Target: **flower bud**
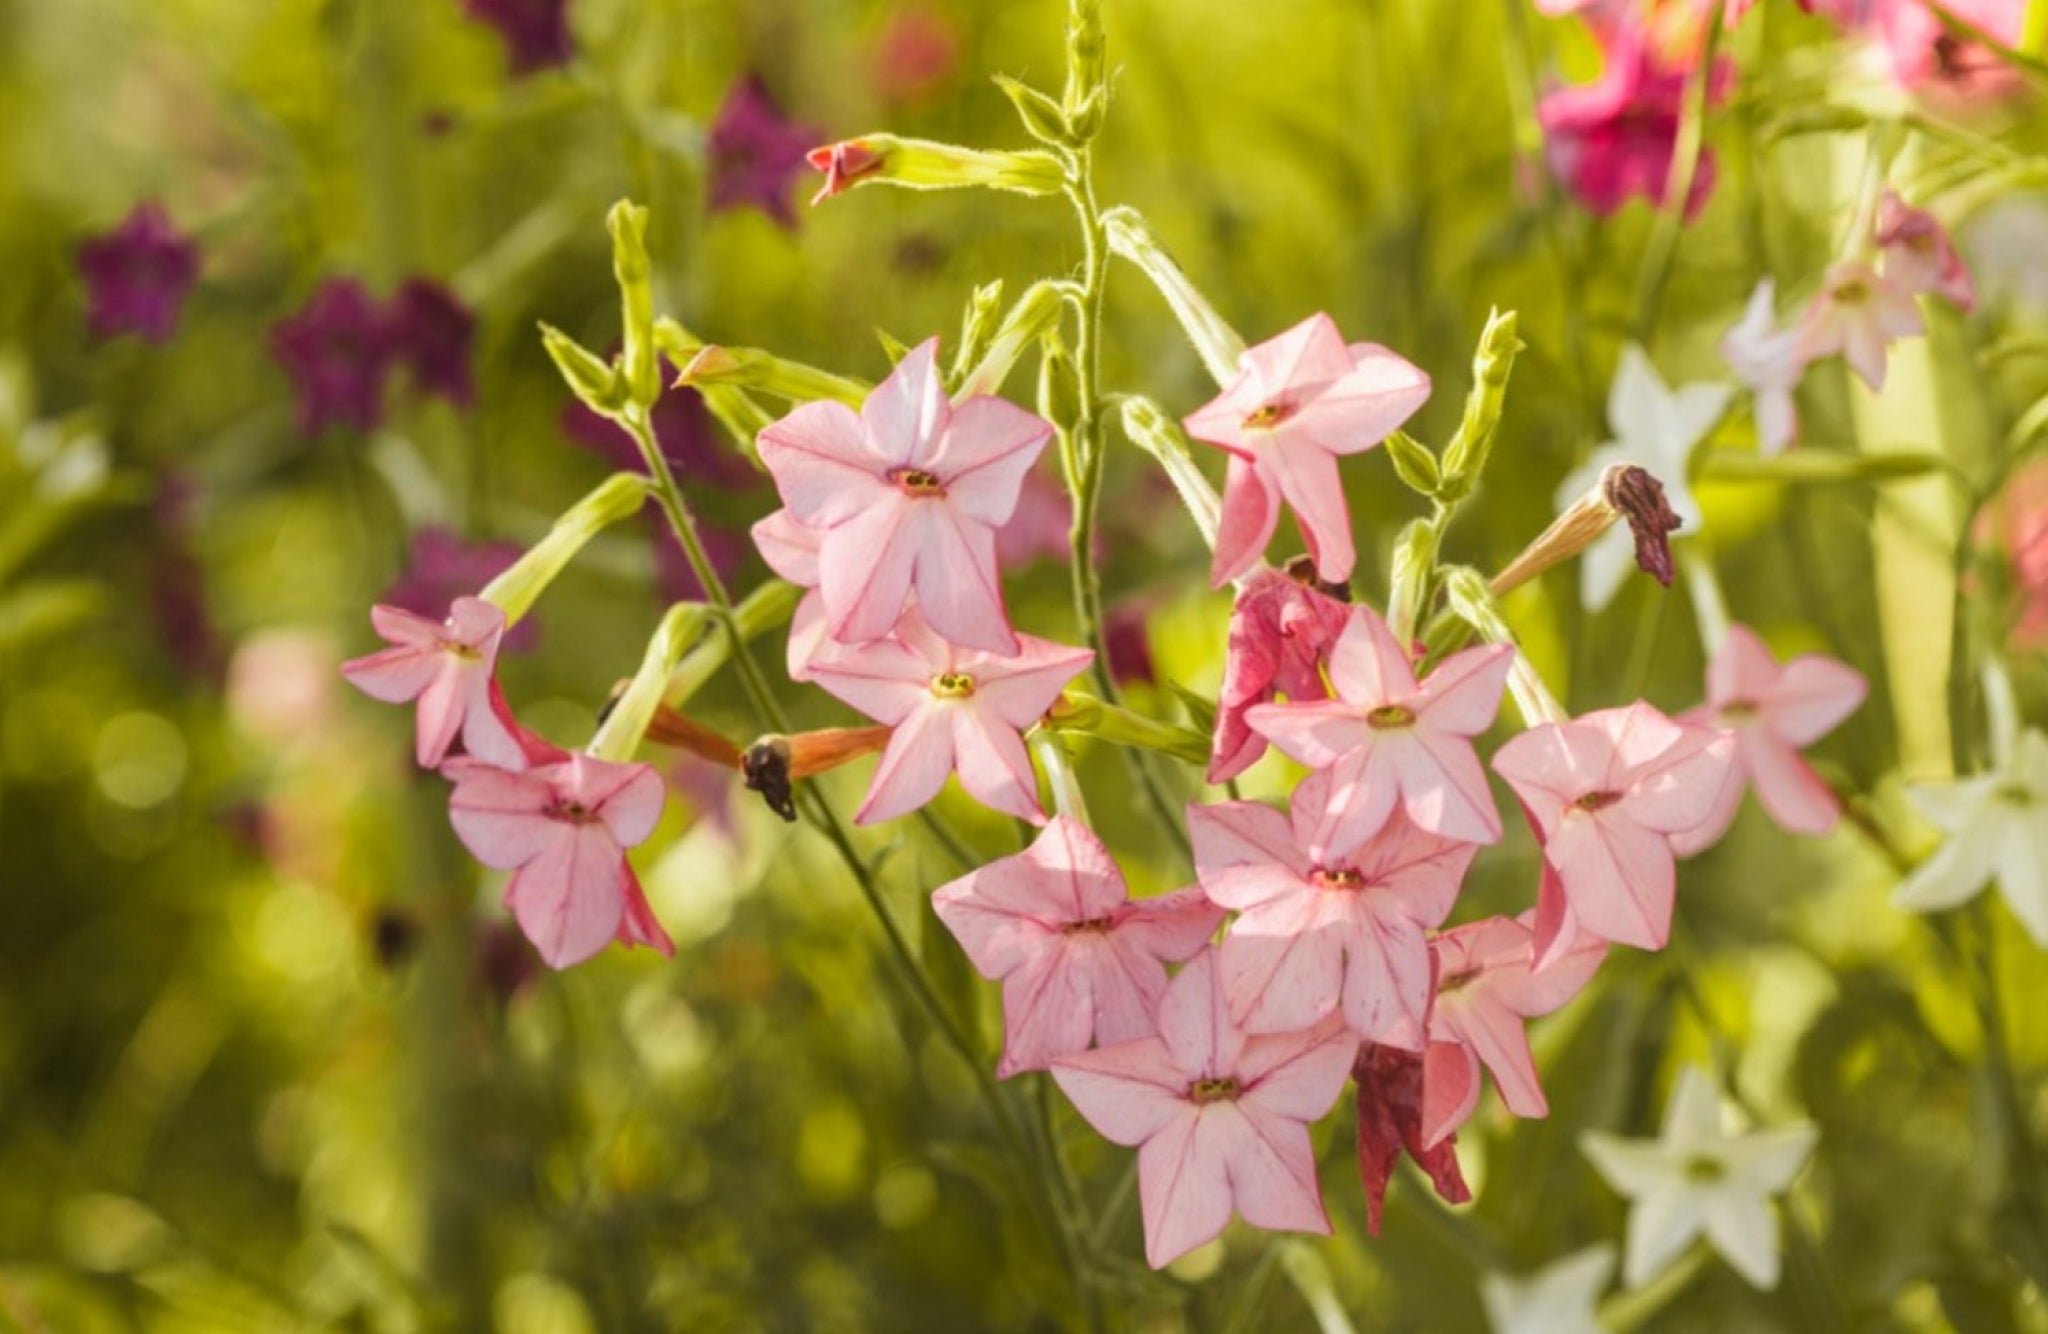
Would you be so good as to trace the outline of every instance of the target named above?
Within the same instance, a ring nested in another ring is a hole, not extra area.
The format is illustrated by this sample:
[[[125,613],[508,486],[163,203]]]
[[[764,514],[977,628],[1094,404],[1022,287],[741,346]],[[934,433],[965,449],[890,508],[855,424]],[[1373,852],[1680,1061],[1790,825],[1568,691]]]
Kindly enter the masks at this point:
[[[1213,549],[1220,520],[1221,502],[1210,482],[1193,459],[1178,426],[1151,401],[1135,396],[1124,399],[1120,410],[1124,433],[1132,442],[1159,461],[1208,546]]]
[[[1061,147],[1069,144],[1069,134],[1065,116],[1059,102],[1019,80],[1002,75],[996,75],[993,80],[1009,99],[1019,115],[1027,132],[1034,138],[1051,147]]]
[[[1419,519],[1408,522],[1394,545],[1390,583],[1391,587],[1387,621],[1394,638],[1405,647],[1413,640],[1416,628],[1430,598],[1439,547],[1439,533],[1434,522]]]
[[[1063,309],[1063,298],[1057,284],[1042,280],[1026,290],[993,331],[993,335],[973,357],[962,360],[971,367],[960,380],[952,399],[958,403],[978,394],[996,394],[1026,349],[1048,332],[1057,328]]]
[[[1474,381],[1468,395],[1460,426],[1446,448],[1443,460],[1443,500],[1453,504],[1469,495],[1485,467],[1503,408],[1504,398],[1515,357],[1524,346],[1516,335],[1517,313],[1492,311],[1480,338],[1473,365]]]
[[[1442,480],[1436,456],[1424,445],[1401,430],[1395,430],[1385,438],[1383,445],[1397,474],[1410,488],[1426,498],[1435,497]]]
[[[755,389],[798,403],[830,399],[858,409],[873,389],[870,385],[753,348],[729,347],[712,344],[699,348],[677,374],[676,385],[699,387],[721,385]]]
[[[626,401],[625,383],[614,366],[586,349],[563,332],[543,322],[539,325],[544,345],[551,359],[576,397],[586,406],[604,416],[616,416]]]
[[[827,176],[825,184],[813,200],[814,204],[871,180],[916,189],[984,187],[1035,195],[1059,194],[1065,183],[1065,172],[1057,157],[1042,151],[985,151],[944,143],[878,133],[812,150],[807,159]]]
[[[669,675],[663,695],[665,704],[679,708],[728,663],[733,643],[722,624],[714,623],[712,632],[686,654]],[[732,613],[732,621],[742,641],[750,642],[770,630],[788,623],[805,590],[779,579],[769,579],[742,600]]]
[[[644,474],[619,472],[600,484],[557,519],[547,534],[478,593],[481,598],[503,609],[508,627],[517,623],[549,584],[590,539],[605,528],[639,511],[652,491],[652,483]]]
[[[961,334],[947,378],[949,383],[957,386],[965,378],[968,368],[980,359],[994,336],[1002,314],[1001,299],[1004,283],[998,279],[974,288],[963,316]]]
[[[1105,211],[1101,218],[1113,253],[1138,266],[1166,300],[1210,375],[1221,388],[1228,388],[1239,376],[1239,362],[1246,348],[1243,339],[1220,316],[1151,235],[1140,214],[1125,205]]]
[[[622,300],[623,345],[622,368],[629,400],[645,408],[651,406],[660,394],[658,363],[654,342],[654,320],[650,261],[645,240],[649,211],[623,199],[614,205],[606,219],[613,242],[614,269]]]
[[[1106,45],[1101,12],[1101,0],[1070,0],[1066,36],[1067,75],[1062,104],[1069,120],[1074,120],[1090,97],[1106,92]],[[1092,132],[1082,138],[1092,137]]]

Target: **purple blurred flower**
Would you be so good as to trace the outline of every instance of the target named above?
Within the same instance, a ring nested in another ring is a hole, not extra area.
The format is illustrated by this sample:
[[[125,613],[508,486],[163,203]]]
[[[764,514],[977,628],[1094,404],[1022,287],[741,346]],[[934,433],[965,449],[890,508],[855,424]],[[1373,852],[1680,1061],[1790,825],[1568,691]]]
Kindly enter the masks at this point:
[[[1112,677],[1120,684],[1156,684],[1155,665],[1150,651],[1147,624],[1152,607],[1149,597],[1125,601],[1109,609],[1104,629],[1107,652]]]
[[[448,528],[430,525],[417,531],[412,537],[407,568],[379,599],[381,603],[432,618],[444,616],[457,596],[472,596],[524,554],[519,544],[506,541],[467,542]],[[505,651],[524,652],[535,647],[539,639],[539,624],[530,614],[506,632],[500,644]]]
[[[763,476],[734,444],[726,439],[696,389],[685,386],[665,390],[651,414],[655,435],[664,457],[684,485],[700,485],[728,491],[744,491],[762,484]],[[572,402],[561,412],[560,429],[571,441],[601,457],[618,470],[645,472],[637,445],[624,429],[580,403]],[[664,378],[673,378],[675,367],[664,361]]]
[[[568,26],[568,0],[461,0],[467,17],[496,29],[506,48],[511,71],[516,77],[567,64],[575,54]]]
[[[796,227],[796,214],[790,197],[794,180],[808,170],[806,156],[810,147],[827,137],[822,132],[788,118],[757,75],[749,74],[732,85],[708,133],[708,210],[713,213],[749,206],[759,209],[787,230]]]
[[[77,251],[78,268],[88,290],[88,324],[95,337],[108,338],[130,331],[149,342],[164,342],[171,336],[185,300],[198,274],[201,260],[196,245],[176,228],[165,208],[154,199],[140,202],[114,230],[82,242]]]
[[[470,361],[476,318],[455,294],[446,287],[429,279],[413,278],[393,298],[385,316],[389,355],[409,370],[416,385],[424,392],[437,394],[458,407],[471,407],[477,395]]]
[[[159,476],[152,506],[152,522],[159,540],[151,556],[147,598],[160,642],[171,660],[191,678],[219,683],[223,678],[227,654],[211,618],[203,567],[190,550],[190,539],[200,525],[198,488],[188,475],[170,471]]]
[[[297,423],[302,436],[315,437],[333,423],[361,432],[371,431],[381,422],[383,381],[391,353],[383,312],[358,281],[334,277],[324,281],[298,313],[272,326],[271,351],[294,380],[298,396]]]
[[[659,515],[650,512],[648,519],[654,530],[655,582],[662,598],[668,602],[703,599],[705,594],[679,543]],[[700,531],[707,556],[714,570],[722,580],[729,581],[754,549],[748,536],[701,524]]]

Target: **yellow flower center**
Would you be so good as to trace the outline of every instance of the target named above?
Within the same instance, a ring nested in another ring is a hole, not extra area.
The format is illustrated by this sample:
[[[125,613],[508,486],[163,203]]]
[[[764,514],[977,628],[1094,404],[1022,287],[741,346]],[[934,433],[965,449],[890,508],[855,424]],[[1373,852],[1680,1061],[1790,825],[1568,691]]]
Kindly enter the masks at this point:
[[[1220,1078],[1216,1079],[1198,1079],[1188,1085],[1187,1098],[1199,1106],[1221,1101],[1235,1101],[1241,1092],[1240,1087],[1236,1078]]]
[[[1288,418],[1293,412],[1292,406],[1283,402],[1271,402],[1261,406],[1245,416],[1242,422],[1242,428],[1248,430],[1270,429]]]
[[[948,672],[936,676],[932,679],[930,687],[931,693],[937,698],[970,698],[975,692],[975,683],[971,674]]]
[[[1384,705],[1370,710],[1366,715],[1366,720],[1369,726],[1376,730],[1387,730],[1408,727],[1416,720],[1413,710],[1397,705]]]
[[[935,474],[921,469],[909,468],[900,468],[889,471],[888,478],[906,494],[914,497],[941,496],[945,494],[944,485]]]

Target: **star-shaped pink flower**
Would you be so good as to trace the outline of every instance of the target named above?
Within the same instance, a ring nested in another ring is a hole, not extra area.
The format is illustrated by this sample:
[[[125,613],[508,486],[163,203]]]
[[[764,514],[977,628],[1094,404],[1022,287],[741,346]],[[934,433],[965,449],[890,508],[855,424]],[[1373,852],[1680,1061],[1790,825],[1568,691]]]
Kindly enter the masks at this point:
[[[1798,751],[1831,731],[1860,705],[1868,690],[1866,678],[1839,661],[1820,655],[1804,655],[1780,665],[1755,632],[1736,623],[1708,665],[1706,705],[1682,716],[1679,722],[1721,729],[1733,738],[1737,781],[1724,785],[1723,800],[1705,824],[1671,838],[1676,851],[1686,855],[1715,843],[1735,817],[1745,778],[1774,820],[1789,832],[1816,835],[1832,830],[1841,812],[1838,799]]]
[[[1292,817],[1250,801],[1189,807],[1188,819],[1198,879],[1211,900],[1240,913],[1220,949],[1219,968],[1237,1020],[1250,1033],[1290,1032],[1312,1026],[1334,1012],[1366,1041],[1421,1050],[1431,994],[1431,966],[1425,930],[1439,925],[1451,910],[1477,846],[1425,833],[1398,812],[1350,856],[1325,862],[1307,851],[1332,783],[1326,773],[1305,779],[1292,796]]]
[[[1839,354],[1873,390],[1881,389],[1885,380],[1887,347],[1891,339],[1924,333],[1924,323],[1912,294],[1862,261],[1844,260],[1829,266],[1821,289],[1801,316],[1792,355],[1804,364]]]
[[[1249,1036],[1230,1021],[1228,998],[1209,950],[1187,964],[1167,987],[1158,1015],[1159,1034],[1054,1061],[1051,1073],[1084,1117],[1112,1143],[1139,1147],[1138,1174],[1148,1262],[1157,1269],[1220,1234],[1234,1210],[1256,1227],[1327,1234],[1331,1230],[1321,1202],[1307,1124],[1327,1113],[1341,1091],[1358,1045],[1355,1035],[1335,1021],[1285,1035]]]
[[[1245,579],[1236,596],[1229,625],[1226,657],[1207,781],[1218,785],[1240,774],[1265,753],[1268,741],[1248,724],[1245,715],[1251,707],[1272,702],[1279,693],[1298,703],[1328,698],[1321,667],[1349,619],[1349,606],[1288,572],[1260,568]]]
[[[1887,192],[1881,203],[1877,221],[1876,240],[1882,251],[1883,276],[1909,293],[1940,295],[1966,314],[1975,308],[1975,294],[1970,272],[1945,229],[1931,213],[1907,205],[1896,193]]]
[[[1242,574],[1262,555],[1275,530],[1282,498],[1292,507],[1320,577],[1333,583],[1348,579],[1356,557],[1337,458],[1371,449],[1407,420],[1428,397],[1431,386],[1427,374],[1386,348],[1368,343],[1346,345],[1331,316],[1320,313],[1243,353],[1238,378],[1215,399],[1184,419],[1188,434],[1231,452],[1211,576],[1217,588]]]
[[[495,659],[507,625],[502,609],[476,597],[456,597],[446,620],[439,622],[397,607],[382,605],[371,608],[372,625],[392,647],[342,664],[343,677],[371,697],[390,704],[416,700],[416,760],[423,768],[439,767],[458,733],[468,754],[494,764],[518,768],[523,762],[521,748],[493,677]]]
[[[1505,644],[1476,647],[1450,656],[1419,684],[1407,656],[1383,620],[1368,607],[1357,606],[1330,654],[1327,671],[1336,700],[1255,706],[1245,714],[1249,725],[1298,762],[1330,771],[1331,785],[1326,808],[1309,841],[1309,854],[1324,864],[1345,856],[1373,835],[1399,803],[1422,830],[1470,843],[1492,843],[1501,836],[1500,820],[1470,739],[1493,724],[1514,650]]]
[[[1543,843],[1544,861],[1556,873],[1542,882],[1536,920],[1538,965],[1550,968],[1581,928],[1605,940],[1651,949],[1662,948],[1667,938],[1675,890],[1673,838],[1704,825],[1724,798],[1722,788],[1733,780],[1733,739],[1711,729],[1678,724],[1645,702],[1597,711],[1570,722],[1537,726],[1509,740],[1494,756],[1493,767],[1518,794]]]
[[[934,891],[933,908],[984,977],[1002,981],[1006,1046],[997,1072],[1004,1078],[1023,1070],[1044,1069],[1055,1058],[1156,1034],[1155,1015],[1168,984],[1164,962],[1182,962],[1202,949],[1225,915],[1195,887],[1140,902],[1130,900],[1121,872],[1100,840],[1080,822],[1058,815],[1026,851],[989,864]]]
[[[928,624],[918,607],[904,611],[893,638],[836,650],[811,660],[809,669],[816,684],[895,732],[882,756],[856,823],[874,823],[907,813],[931,801],[954,771],[967,791],[988,806],[1039,824],[1046,820],[1036,796],[1036,777],[1020,734],[1044,716],[1067,682],[1090,664],[1093,652],[1021,635],[1014,655],[1006,657],[949,644]]]
[[[456,782],[450,798],[451,823],[464,845],[486,866],[513,872],[504,898],[526,936],[551,967],[562,969],[591,957],[612,941],[649,946],[670,956],[674,947],[652,914],[624,850],[647,840],[659,820],[665,793],[659,774],[649,765],[613,763],[528,740],[530,767],[515,771],[472,760],[453,760],[442,771]]]
[[[1025,475],[1052,434],[1052,425],[1002,399],[978,395],[955,407],[948,402],[935,364],[936,338],[916,347],[870,395],[859,414],[836,400],[807,403],[760,432],[757,446],[794,519],[824,532],[820,545],[820,587],[831,635],[845,644],[872,641],[889,634],[913,589],[929,625],[951,642],[1007,655],[1019,651],[1004,606],[995,556],[995,531],[1012,516]]]
[[[1493,1075],[1503,1105],[1516,1117],[1541,1118],[1548,1111],[1524,1028],[1524,1020],[1555,1011],[1583,990],[1605,955],[1605,943],[1589,935],[1536,971],[1531,912],[1514,919],[1491,917],[1455,928],[1434,939],[1437,983],[1424,1061],[1423,1142],[1438,1145],[1469,1118],[1478,1102],[1481,1064]]]

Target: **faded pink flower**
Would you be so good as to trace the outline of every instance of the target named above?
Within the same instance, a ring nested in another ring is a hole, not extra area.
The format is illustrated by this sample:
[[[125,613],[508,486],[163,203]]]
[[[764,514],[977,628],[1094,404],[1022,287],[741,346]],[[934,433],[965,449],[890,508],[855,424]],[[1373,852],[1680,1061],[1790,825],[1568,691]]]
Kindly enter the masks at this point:
[[[1331,785],[1326,807],[1308,839],[1309,854],[1325,864],[1345,856],[1378,831],[1398,804],[1422,830],[1468,843],[1492,843],[1501,836],[1501,823],[1471,740],[1493,724],[1514,650],[1506,645],[1480,646],[1452,655],[1419,684],[1407,656],[1382,619],[1368,607],[1357,606],[1331,652],[1327,673],[1338,698],[1320,702],[1259,705],[1246,712],[1249,725],[1298,762],[1329,772]]]
[[[1335,1012],[1365,1041],[1420,1051],[1430,1002],[1432,969],[1425,933],[1448,916],[1477,847],[1423,832],[1398,812],[1348,857],[1323,861],[1307,850],[1332,785],[1327,772],[1306,779],[1293,793],[1291,818],[1261,803],[1239,802],[1189,807],[1188,819],[1198,880],[1210,899],[1239,913],[1220,949],[1219,966],[1235,1019],[1250,1033],[1288,1032],[1309,1027]]]
[[[468,753],[489,763],[517,767],[522,763],[521,749],[502,698],[497,695],[492,671],[507,621],[501,608],[473,596],[456,597],[446,620],[439,622],[394,606],[378,605],[370,611],[374,627],[392,647],[342,664],[342,675],[365,694],[389,704],[418,700],[416,720],[416,760],[425,769],[440,766],[458,732]]]
[[[1166,962],[1183,962],[1201,950],[1225,915],[1195,887],[1147,900],[1130,901],[1122,874],[1102,842],[1083,824],[1057,815],[1025,852],[995,861],[933,891],[933,908],[985,978],[1003,981],[1005,1044],[998,1074],[1005,1078],[1024,1070],[1045,1069],[1054,1058],[1156,1034],[1155,1016],[1167,987]]]
[[[530,767],[515,771],[474,760],[452,760],[442,771],[456,783],[450,797],[450,819],[460,840],[486,867],[514,872],[504,895],[522,930],[548,964],[560,970],[591,957],[611,942],[646,945],[670,956],[674,946],[653,915],[624,851],[647,840],[658,822],[665,794],[660,777],[649,764],[616,764],[581,753],[566,753],[530,736],[525,739]]]
[[[1328,698],[1321,668],[1349,619],[1350,606],[1316,587],[1311,571],[1262,569],[1251,572],[1237,592],[1230,618],[1225,665],[1207,781],[1217,785],[1239,775],[1265,753],[1268,741],[1245,720],[1251,707],[1272,702],[1278,693],[1298,702]]]
[[[1807,367],[1797,354],[1797,330],[1779,328],[1774,320],[1775,285],[1768,277],[1755,287],[1742,320],[1727,331],[1720,343],[1721,354],[1740,381],[1751,390],[1760,452],[1767,457],[1782,453],[1797,438],[1798,422],[1794,392]]]
[[[1426,1093],[1423,1055],[1419,1053],[1368,1043],[1362,1046],[1354,1063],[1357,1156],[1367,1203],[1369,1232],[1377,1237],[1381,1230],[1385,1190],[1401,1153],[1406,1152],[1429,1177],[1438,1196],[1451,1205],[1469,1202],[1472,1193],[1463,1178],[1455,1150],[1456,1135],[1447,1131],[1432,1141],[1424,1137],[1423,1109]]]
[[[1234,1210],[1256,1227],[1327,1234],[1331,1229],[1321,1201],[1307,1124],[1326,1114],[1341,1091],[1358,1045],[1356,1037],[1335,1021],[1287,1035],[1248,1036],[1233,1023],[1212,950],[1198,955],[1169,983],[1158,1014],[1159,1034],[1055,1060],[1051,1073],[1085,1119],[1114,1144],[1139,1147],[1138,1174],[1148,1262],[1157,1269],[1220,1234]]]
[[[1093,652],[1021,635],[1014,655],[1005,657],[952,644],[939,636],[918,607],[904,611],[893,637],[813,657],[809,665],[812,681],[893,731],[855,822],[872,823],[914,811],[937,795],[949,773],[957,772],[966,790],[989,807],[1041,824],[1046,820],[1036,795],[1036,777],[1020,734],[1040,719],[1069,681],[1090,664]]]
[[[1606,940],[1651,949],[1662,948],[1667,938],[1675,890],[1674,837],[1705,825],[1724,798],[1722,788],[1733,781],[1734,740],[1708,728],[1680,725],[1641,701],[1629,706],[1592,712],[1570,722],[1537,726],[1511,739],[1495,754],[1493,767],[1517,793],[1542,842],[1545,864],[1554,871],[1541,885],[1535,925],[1539,967],[1548,968],[1570,947],[1580,929]]]
[[[1641,24],[1632,20],[1613,25],[1602,34],[1605,57],[1600,78],[1590,84],[1555,89],[1541,97],[1537,110],[1553,172],[1566,188],[1596,214],[1607,217],[1636,195],[1662,207],[1669,184],[1680,124],[1689,62],[1664,57]],[[1695,217],[1711,193],[1717,175],[1713,153],[1702,148],[1685,205],[1686,218]],[[1720,61],[1711,75],[1708,92],[1710,106],[1724,98],[1732,67]]]
[[[1683,856],[1717,842],[1734,818],[1746,779],[1774,820],[1789,832],[1816,835],[1832,830],[1840,814],[1840,801],[1798,752],[1835,728],[1859,706],[1869,689],[1865,677],[1835,659],[1809,653],[1780,665],[1753,630],[1735,623],[1707,667],[1707,703],[1679,718],[1680,723],[1717,728],[1733,737],[1737,781],[1725,786],[1722,802],[1704,825],[1671,837],[1674,849]]]
[[[1883,277],[1907,293],[1940,295],[1966,314],[1975,308],[1975,293],[1970,273],[1947,232],[1931,213],[1907,205],[1896,193],[1887,192],[1881,202],[1875,239],[1881,250]]]
[[[1330,315],[1319,313],[1242,354],[1239,377],[1215,399],[1184,419],[1188,435],[1225,448],[1230,455],[1211,578],[1217,588],[1244,573],[1263,553],[1272,536],[1283,497],[1294,512],[1320,577],[1333,583],[1348,579],[1356,558],[1337,458],[1371,449],[1408,419],[1430,395],[1429,376],[1385,347],[1370,343],[1346,344]]]
[[[1820,291],[1807,308],[1797,328],[1793,356],[1807,364],[1839,353],[1872,390],[1881,389],[1885,378],[1887,344],[1894,338],[1924,333],[1923,319],[1911,294],[1860,260],[1843,260],[1829,266]]]
[[[1454,928],[1433,940],[1437,982],[1424,1061],[1423,1144],[1439,1145],[1471,1116],[1479,1097],[1481,1064],[1493,1075],[1503,1106],[1516,1117],[1541,1118],[1548,1110],[1524,1029],[1524,1020],[1558,1010],[1582,990],[1605,956],[1605,943],[1589,936],[1537,969],[1530,912],[1514,920],[1494,916]]]
[[[759,433],[759,451],[794,519],[822,530],[819,585],[832,636],[845,644],[876,640],[889,633],[912,592],[931,627],[953,643],[1007,655],[1019,650],[1004,607],[995,554],[995,531],[1012,516],[1024,476],[1052,435],[1052,425],[1002,399],[976,395],[956,407],[948,403],[935,363],[936,338],[914,348],[868,398],[859,415],[835,400],[806,403]]]

